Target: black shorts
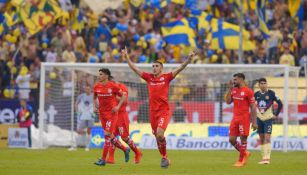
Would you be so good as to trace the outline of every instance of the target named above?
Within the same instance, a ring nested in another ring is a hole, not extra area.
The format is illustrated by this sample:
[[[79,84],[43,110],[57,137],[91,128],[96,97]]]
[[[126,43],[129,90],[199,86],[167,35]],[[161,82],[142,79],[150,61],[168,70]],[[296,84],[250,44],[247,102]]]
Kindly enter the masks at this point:
[[[260,134],[271,134],[272,132],[272,127],[273,119],[271,119],[263,121],[258,118],[257,117],[257,122],[258,128],[257,132]]]

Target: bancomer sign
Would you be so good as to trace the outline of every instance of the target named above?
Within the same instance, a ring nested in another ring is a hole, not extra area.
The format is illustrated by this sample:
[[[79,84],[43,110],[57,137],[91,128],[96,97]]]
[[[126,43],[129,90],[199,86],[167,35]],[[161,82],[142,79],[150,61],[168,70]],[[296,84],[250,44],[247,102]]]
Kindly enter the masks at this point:
[[[227,137],[219,137],[203,138],[181,137],[167,137],[167,148],[175,150],[230,150],[234,149],[229,142]],[[288,141],[288,150],[292,150],[307,151],[307,139],[289,138]],[[139,146],[143,149],[153,149],[157,148],[155,137],[146,135],[141,138],[142,140]],[[272,138],[271,142],[273,150],[283,150],[283,138]],[[248,149],[256,150],[260,149],[260,144],[259,140],[255,138],[250,138],[252,139],[248,139]]]

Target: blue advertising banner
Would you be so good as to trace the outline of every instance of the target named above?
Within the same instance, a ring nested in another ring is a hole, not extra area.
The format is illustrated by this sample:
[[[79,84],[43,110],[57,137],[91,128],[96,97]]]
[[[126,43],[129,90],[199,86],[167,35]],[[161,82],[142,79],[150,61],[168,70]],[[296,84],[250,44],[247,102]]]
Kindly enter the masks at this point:
[[[104,137],[104,132],[101,126],[95,126],[94,128],[93,126],[91,133],[91,137],[90,148],[103,148],[105,140]]]
[[[17,111],[19,107],[20,109],[20,103],[18,99],[10,100],[4,99],[0,99],[0,124],[13,124],[17,122],[16,117],[17,119]],[[38,108],[39,107],[35,106],[33,101],[28,101],[28,105],[29,103],[32,107],[33,109],[33,113],[32,120],[35,124],[36,119],[35,114]]]

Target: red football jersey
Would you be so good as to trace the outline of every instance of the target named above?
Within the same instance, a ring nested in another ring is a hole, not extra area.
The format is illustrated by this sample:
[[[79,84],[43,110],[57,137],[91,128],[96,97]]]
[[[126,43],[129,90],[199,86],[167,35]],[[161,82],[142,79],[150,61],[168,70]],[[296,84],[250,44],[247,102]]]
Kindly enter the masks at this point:
[[[162,74],[162,75],[158,77],[154,77],[154,75],[152,74],[146,73],[144,71],[141,77],[148,83],[149,101],[150,110],[169,110],[168,97],[169,85],[170,81],[174,78],[172,73]]]
[[[119,110],[120,111],[126,111],[126,109],[128,101],[128,87],[127,89],[126,85],[119,83],[121,84],[118,84],[119,87],[122,93],[122,94],[126,96],[126,100],[122,105]]]
[[[249,117],[249,112],[250,104],[255,103],[254,94],[254,93],[252,90],[247,87],[243,87],[241,88],[233,88],[231,92],[231,97],[233,101],[234,105],[234,117],[240,117],[248,115]]]
[[[97,96],[99,103],[99,110],[100,114],[106,113],[107,112],[111,112],[113,108],[117,105],[116,96],[122,96],[121,90],[120,89],[116,83],[109,81],[105,84],[107,85],[104,85],[100,82],[96,83],[93,89],[94,95],[98,95]]]

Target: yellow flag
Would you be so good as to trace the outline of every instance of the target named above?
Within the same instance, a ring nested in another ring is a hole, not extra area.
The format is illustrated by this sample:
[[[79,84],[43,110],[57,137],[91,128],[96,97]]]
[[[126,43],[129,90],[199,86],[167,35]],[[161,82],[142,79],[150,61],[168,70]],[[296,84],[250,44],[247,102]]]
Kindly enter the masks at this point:
[[[49,24],[54,22],[59,17],[63,16],[63,11],[59,6],[58,2],[55,0],[42,0],[38,2],[40,3],[34,5],[26,1],[20,5],[16,7],[21,19],[25,25],[29,33],[32,35],[36,33],[44,28]]]
[[[139,7],[144,1],[145,0],[130,0],[130,4],[131,4],[135,7]]]
[[[240,30],[239,26],[225,22],[220,19],[215,21],[214,22],[213,20],[211,24],[212,28],[207,39],[210,40],[210,48],[214,50],[219,49],[226,49],[235,50],[239,49],[239,34]],[[249,34],[248,32],[244,30],[243,33],[243,50],[253,50],[256,48],[254,43],[253,42],[249,40]]]

